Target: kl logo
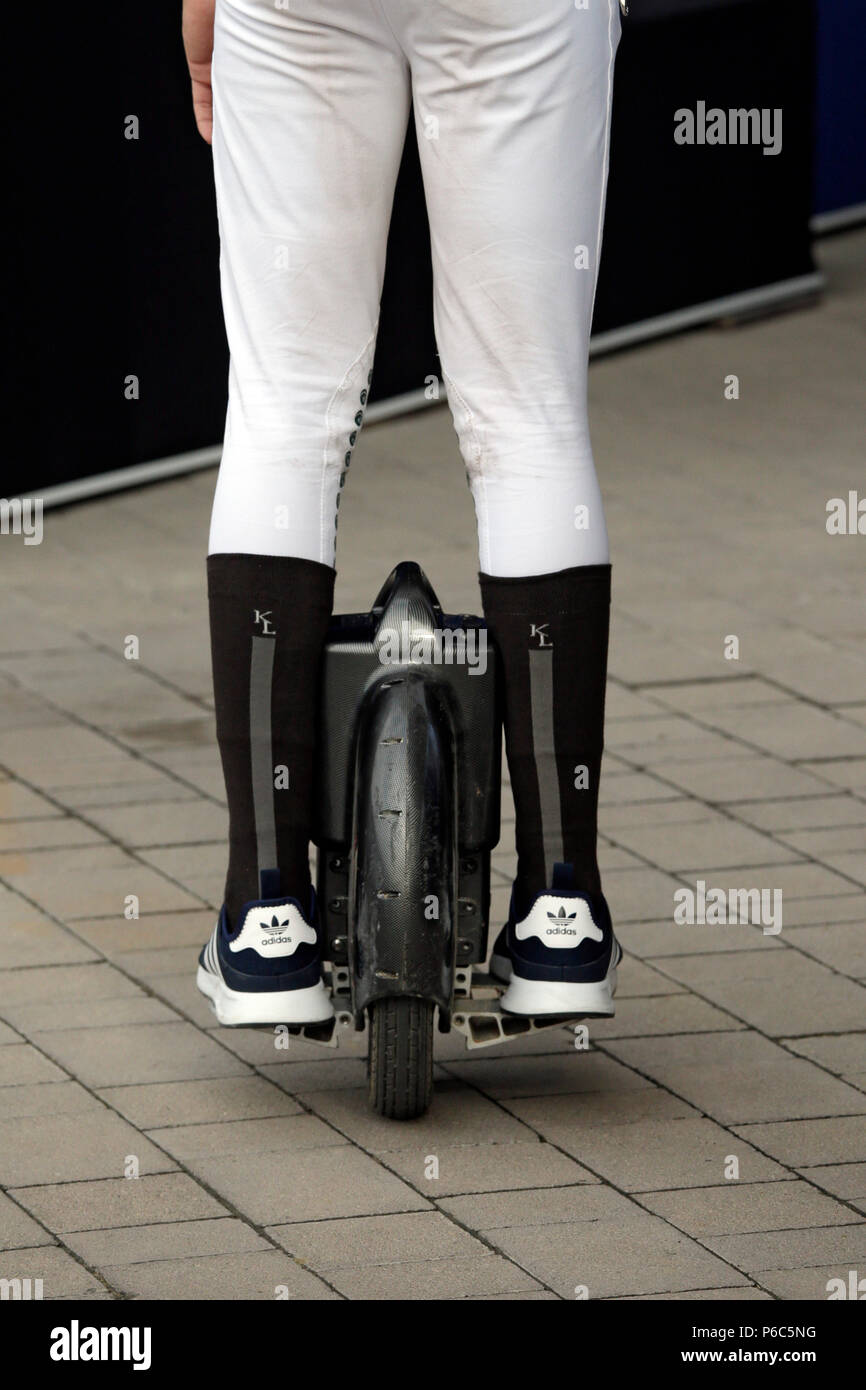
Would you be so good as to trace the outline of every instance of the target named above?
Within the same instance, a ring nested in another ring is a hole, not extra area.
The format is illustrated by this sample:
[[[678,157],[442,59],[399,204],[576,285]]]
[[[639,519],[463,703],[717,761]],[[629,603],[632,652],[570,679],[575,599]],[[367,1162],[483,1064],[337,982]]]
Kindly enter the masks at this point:
[[[545,630],[548,626],[547,622],[540,624],[531,624],[530,638],[538,638],[538,647],[552,647],[553,643],[549,639],[549,635]]]
[[[263,612],[256,608],[254,621],[256,624],[261,623],[262,627],[262,635],[275,635],[275,630],[271,625],[269,621],[273,610],[268,610]]]

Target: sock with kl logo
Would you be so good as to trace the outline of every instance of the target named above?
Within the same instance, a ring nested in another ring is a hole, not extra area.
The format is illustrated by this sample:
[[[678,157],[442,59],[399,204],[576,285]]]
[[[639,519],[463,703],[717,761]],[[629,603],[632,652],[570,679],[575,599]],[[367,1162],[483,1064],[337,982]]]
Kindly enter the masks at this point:
[[[207,558],[212,664],[217,731],[229,811],[229,862],[224,896],[230,925],[237,928],[241,906],[250,900],[291,896],[299,898],[305,909],[309,898],[309,844],[312,826],[314,757],[320,659],[332,607],[335,571],[329,566],[302,558],[220,553]]]
[[[518,919],[526,913],[533,895],[552,886],[555,865],[571,865],[570,883],[577,890],[598,894],[601,888],[597,859],[597,806],[602,753],[612,566],[599,564],[575,567],[548,574],[516,578],[479,575],[485,617],[500,658],[507,757],[515,805],[518,864],[515,903]]]

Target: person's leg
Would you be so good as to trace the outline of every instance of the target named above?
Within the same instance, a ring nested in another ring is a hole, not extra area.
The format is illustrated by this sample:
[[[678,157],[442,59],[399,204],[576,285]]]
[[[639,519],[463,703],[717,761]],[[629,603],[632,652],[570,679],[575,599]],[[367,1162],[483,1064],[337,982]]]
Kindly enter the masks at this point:
[[[253,950],[273,964],[275,982],[288,956],[312,962],[317,948],[300,920],[310,910],[309,849],[318,668],[333,597],[336,520],[340,494],[369,389],[392,199],[409,110],[408,71],[403,57],[374,0],[295,0],[286,9],[266,0],[218,0],[213,67],[215,177],[221,237],[221,289],[232,363],[225,441],[214,503],[207,561],[216,717],[230,816],[230,853],[221,931],[240,935],[232,951]],[[294,899],[300,914],[277,909]],[[268,904],[274,912],[248,911]]]
[[[477,511],[483,608],[503,661],[507,753],[516,809],[518,866],[514,913],[521,920],[556,877],[558,887],[586,894],[598,915],[603,915],[596,855],[596,819],[602,748],[610,585],[608,538],[590,445],[586,405],[588,344],[603,224],[613,63],[620,32],[619,0],[589,0],[586,9],[552,0],[443,1],[413,7],[408,41],[434,260],[436,329],[446,387]]]

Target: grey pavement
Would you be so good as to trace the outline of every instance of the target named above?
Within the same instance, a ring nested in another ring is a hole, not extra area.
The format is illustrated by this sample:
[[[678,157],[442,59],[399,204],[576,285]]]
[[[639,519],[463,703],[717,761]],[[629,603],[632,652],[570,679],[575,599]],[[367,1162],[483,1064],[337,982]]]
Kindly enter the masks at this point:
[[[221,900],[226,816],[212,717],[204,565],[213,471],[47,514],[42,545],[0,538],[0,1279],[42,1278],[45,1298],[450,1299],[826,1299],[828,1280],[866,1269],[866,535],[828,535],[826,503],[865,486],[863,417],[866,232],[820,244],[829,290],[820,305],[742,326],[716,326],[595,362],[590,373],[593,436],[614,551],[614,595],[601,853],[606,888],[625,953],[616,1019],[591,1025],[586,1049],[567,1027],[473,1054],[454,1036],[438,1039],[434,1106],[424,1119],[398,1126],[367,1110],[362,1042],[333,1053],[294,1039],[284,1051],[269,1033],[221,1031],[194,986],[195,959]],[[341,514],[337,608],[367,608],[392,562],[413,557],[425,567],[447,610],[478,611],[474,517],[447,408],[440,406],[364,430]],[[706,887],[781,894],[781,922],[678,923],[676,893]],[[506,781],[502,840],[494,855],[494,923],[502,921],[514,866],[512,802]],[[728,375],[739,377],[739,400],[724,397]]]

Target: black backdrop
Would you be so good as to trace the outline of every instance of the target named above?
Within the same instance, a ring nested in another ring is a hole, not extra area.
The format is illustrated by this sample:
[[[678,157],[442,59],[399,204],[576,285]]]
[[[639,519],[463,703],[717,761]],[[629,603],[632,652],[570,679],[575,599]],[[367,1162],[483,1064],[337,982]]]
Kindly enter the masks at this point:
[[[219,308],[216,227],[209,151],[194,131],[180,37],[180,0],[125,6],[114,4],[18,8],[19,40],[7,43],[6,91],[14,119],[6,122],[11,248],[6,319],[10,342],[2,495],[9,496],[218,443],[225,409],[226,349]],[[809,238],[814,13],[809,0],[632,0],[618,56],[607,221],[594,328],[598,332],[812,272]],[[433,336],[427,231],[417,154],[410,128],[395,204],[372,399],[417,389],[438,367]],[[673,142],[673,112],[702,100],[709,106],[784,108],[784,144],[777,158],[750,147],[680,147]],[[129,373],[140,378],[140,399],[124,399],[124,380]],[[139,117],[140,139],[124,139],[124,118]]]

